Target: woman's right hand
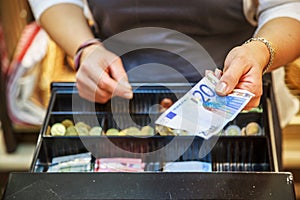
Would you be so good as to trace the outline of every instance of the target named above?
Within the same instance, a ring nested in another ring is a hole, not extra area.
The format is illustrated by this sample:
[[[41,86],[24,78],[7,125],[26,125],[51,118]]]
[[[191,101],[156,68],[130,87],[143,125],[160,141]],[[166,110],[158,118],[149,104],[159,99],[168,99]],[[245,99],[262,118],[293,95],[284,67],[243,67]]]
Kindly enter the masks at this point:
[[[84,49],[81,58],[81,63],[76,75],[76,81],[78,90],[80,96],[86,99],[100,103],[104,103],[108,101],[112,96],[119,96],[130,100],[133,96],[131,85],[129,84],[127,75],[122,63],[121,58],[109,51],[102,46],[98,44],[96,45],[92,45]]]

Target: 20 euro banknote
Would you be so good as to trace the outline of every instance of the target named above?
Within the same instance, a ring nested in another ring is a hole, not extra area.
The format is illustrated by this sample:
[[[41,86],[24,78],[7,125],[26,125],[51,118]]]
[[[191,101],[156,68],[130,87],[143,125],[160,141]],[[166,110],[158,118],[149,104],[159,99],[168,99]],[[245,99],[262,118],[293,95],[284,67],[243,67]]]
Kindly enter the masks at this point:
[[[235,89],[232,93],[226,96],[218,96],[215,91],[215,87],[219,80],[219,79],[215,77],[213,73],[207,73],[205,77],[200,80],[195,86],[161,115],[155,122],[157,125],[171,128],[175,130],[183,130],[185,134],[192,135],[196,135],[207,139],[214,135],[217,135],[224,127],[228,122],[233,120],[247,104],[254,95],[250,92],[246,90]]]

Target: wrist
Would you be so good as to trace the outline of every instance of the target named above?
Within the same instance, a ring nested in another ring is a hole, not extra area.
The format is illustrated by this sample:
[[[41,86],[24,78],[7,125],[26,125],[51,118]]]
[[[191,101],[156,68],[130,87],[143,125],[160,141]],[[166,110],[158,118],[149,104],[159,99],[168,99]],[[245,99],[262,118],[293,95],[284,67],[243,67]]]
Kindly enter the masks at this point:
[[[85,58],[89,56],[92,52],[94,52],[95,49],[101,47],[100,45],[102,44],[93,44],[83,49],[82,50],[82,54],[80,59],[80,63],[79,63],[80,65],[83,61],[84,63]]]
[[[245,44],[250,45],[252,44],[259,48],[260,48],[261,51],[264,52],[262,55],[268,55],[264,57],[265,59],[265,63],[263,64],[262,71],[263,74],[267,73],[270,68],[272,65],[274,60],[275,54],[275,50],[271,42],[263,38],[257,37],[258,38],[254,37],[255,38],[251,38],[244,43]]]
[[[89,52],[97,46],[102,45],[101,41],[99,39],[95,38],[91,39],[90,39],[83,43],[79,46],[74,57],[74,67],[75,71],[78,71],[79,68],[82,60],[88,53]]]

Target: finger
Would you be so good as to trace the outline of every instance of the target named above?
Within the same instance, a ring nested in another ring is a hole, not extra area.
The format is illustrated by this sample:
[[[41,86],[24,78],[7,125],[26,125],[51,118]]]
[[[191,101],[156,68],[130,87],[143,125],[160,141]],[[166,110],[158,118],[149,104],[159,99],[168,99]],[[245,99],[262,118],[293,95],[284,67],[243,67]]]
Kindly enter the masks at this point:
[[[238,83],[236,87],[237,89],[241,89],[246,90],[254,94],[256,98],[261,96],[263,92],[262,89],[262,85],[257,83],[261,83],[263,81],[260,79],[256,79],[249,81],[251,80],[240,82]]]
[[[88,78],[87,78],[83,81],[80,80],[82,79],[78,79],[76,80],[78,91],[80,96],[87,99],[91,101],[95,101],[100,103],[104,103],[108,101],[111,98],[112,94],[104,90],[100,90],[94,81]]]
[[[217,84],[215,89],[218,95],[224,96],[232,92],[232,91],[236,86],[241,78],[244,74],[243,66],[242,68],[240,62],[237,62],[233,61],[229,67],[224,71],[222,76],[220,79],[219,83]]]
[[[96,92],[91,92],[86,90],[82,90],[84,91],[81,91],[80,96],[84,98],[93,102],[101,103],[101,104],[105,103],[109,100],[111,99],[111,93],[110,95],[104,91],[103,90],[99,90]]]
[[[253,97],[249,102],[244,108],[244,110],[251,110],[253,108],[257,107],[259,105],[260,101],[260,97]]]
[[[114,55],[112,58],[113,58],[109,64],[109,71],[110,73],[112,78],[121,84],[129,89],[131,89],[131,86],[128,81],[128,77],[126,72],[123,66],[122,60],[118,57]]]
[[[133,96],[132,90],[125,86],[121,84],[120,84],[109,76],[109,74],[105,72],[104,71],[100,77],[99,76],[98,84],[97,84],[99,88],[104,90],[108,92],[109,93],[113,94],[113,96],[119,96],[127,99],[131,99]]]
[[[205,70],[205,76],[207,76],[209,74],[213,74],[215,73],[211,70]]]
[[[107,102],[111,97],[111,95],[103,94],[101,94],[106,92],[104,91],[103,90],[95,93],[88,91],[84,90],[79,93],[79,94],[81,97],[93,102],[101,103],[102,104]]]
[[[105,91],[110,94],[115,95],[121,96],[121,97],[130,99],[133,95],[132,92],[131,87],[125,86],[117,83],[110,75],[110,67],[108,61],[108,60],[112,60],[110,59],[101,59],[97,61],[97,65],[95,67],[95,63],[87,62],[82,64],[82,66],[79,70],[77,74],[79,79],[83,82],[87,77],[91,79],[97,86],[94,88],[99,88],[100,91]],[[104,55],[109,57],[111,53],[108,52],[108,55]],[[107,50],[102,53],[107,54]]]

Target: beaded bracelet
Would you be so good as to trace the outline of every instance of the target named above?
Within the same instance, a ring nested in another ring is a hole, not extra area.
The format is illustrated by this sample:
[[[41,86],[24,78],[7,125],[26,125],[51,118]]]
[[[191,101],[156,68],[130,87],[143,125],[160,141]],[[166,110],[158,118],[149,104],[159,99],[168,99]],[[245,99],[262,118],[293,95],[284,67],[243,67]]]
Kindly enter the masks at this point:
[[[265,44],[268,49],[270,54],[270,58],[268,63],[264,70],[263,69],[263,74],[265,74],[269,69],[273,63],[274,58],[275,54],[275,50],[272,46],[271,42],[264,38],[258,37],[254,37],[252,38],[251,38],[244,43],[245,44],[249,43],[253,41],[259,41]]]
[[[77,72],[80,66],[80,61],[84,48],[85,48],[92,45],[97,44],[102,44],[100,40],[96,38],[92,38],[94,39],[90,39],[85,42],[78,47],[80,48],[78,48],[74,57],[74,67]]]

